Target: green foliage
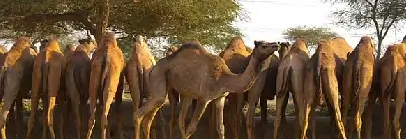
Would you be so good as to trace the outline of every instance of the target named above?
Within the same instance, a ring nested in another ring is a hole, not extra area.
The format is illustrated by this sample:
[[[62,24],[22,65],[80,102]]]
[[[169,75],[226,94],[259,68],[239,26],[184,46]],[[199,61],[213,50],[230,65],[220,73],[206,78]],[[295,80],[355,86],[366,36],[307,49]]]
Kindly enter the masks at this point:
[[[180,43],[192,39],[198,39],[204,44],[215,46],[219,48],[224,47],[230,37],[242,34],[230,24],[242,15],[240,4],[232,0],[218,0],[214,1],[210,0],[141,0],[135,3],[131,0],[109,0],[110,11],[108,29],[121,33],[133,35],[141,34],[150,37],[167,37],[171,43]],[[88,30],[94,35],[96,31],[96,24],[100,23],[99,18],[98,1],[90,0],[43,0],[39,1],[25,0],[0,0],[0,31],[8,31],[15,33],[13,34],[4,35],[0,32],[0,38],[8,38],[23,35],[27,35],[40,38],[50,34],[60,35],[63,34],[70,34],[74,31],[81,31]]]
[[[289,28],[283,32],[283,36],[284,35],[286,39],[293,41],[297,38],[303,38],[307,40],[308,46],[315,46],[320,39],[326,39],[337,36],[337,33],[334,32],[329,29],[330,28],[314,27],[299,26],[297,27]]]
[[[347,4],[347,7],[334,12],[333,14],[336,20],[336,23],[351,28],[374,28],[376,32],[376,36],[378,40],[378,46],[377,58],[379,58],[381,53],[381,49],[383,40],[387,35],[390,29],[406,19],[406,0],[326,0],[326,2],[341,3]]]

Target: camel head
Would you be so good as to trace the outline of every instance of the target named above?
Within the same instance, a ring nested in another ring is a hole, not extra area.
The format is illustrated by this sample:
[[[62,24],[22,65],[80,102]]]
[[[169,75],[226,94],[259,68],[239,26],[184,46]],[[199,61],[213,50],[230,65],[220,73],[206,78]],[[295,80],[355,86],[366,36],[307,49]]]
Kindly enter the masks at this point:
[[[133,39],[134,41],[134,46],[135,50],[137,48],[141,49],[146,48],[148,48],[147,45],[145,37],[141,36],[142,35],[138,35]]]
[[[71,44],[67,44],[69,45],[66,45],[64,52],[70,51],[74,51],[75,50],[75,46]]]
[[[278,51],[279,57],[282,58],[286,55],[287,55],[287,54],[289,51],[291,47],[291,44],[288,42],[279,42],[277,43],[281,46],[279,50]]]
[[[7,50],[5,46],[4,45],[0,45],[0,53],[3,54],[7,52]]]
[[[274,53],[274,52],[279,50],[280,46],[278,43],[274,42],[270,43],[271,42],[261,41],[254,41],[254,44],[255,46],[252,54],[254,58],[255,58],[259,61],[262,61],[269,57],[270,55]]]
[[[177,51],[178,49],[178,47],[173,45],[169,47],[168,47],[166,52],[166,56],[170,55]]]
[[[95,41],[93,39],[89,38],[85,39],[82,39],[78,40],[79,44],[79,46],[75,49],[78,51],[84,51],[89,54],[93,52],[95,50],[96,46],[97,46]]]
[[[102,48],[107,48],[118,47],[116,39],[114,32],[107,32],[109,33],[105,33],[103,36],[101,43],[99,47]]]
[[[44,42],[44,48],[45,46],[44,50],[58,51],[62,51],[60,50],[60,46],[57,38],[55,37],[52,36],[48,37],[49,38],[43,40]]]

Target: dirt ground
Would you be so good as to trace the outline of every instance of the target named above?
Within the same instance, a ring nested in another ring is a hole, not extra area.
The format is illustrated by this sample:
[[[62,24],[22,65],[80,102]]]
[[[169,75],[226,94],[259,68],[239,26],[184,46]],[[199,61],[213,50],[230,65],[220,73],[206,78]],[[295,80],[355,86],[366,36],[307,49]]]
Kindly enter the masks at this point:
[[[124,133],[124,137],[127,139],[131,139],[133,137],[132,114],[132,110],[130,100],[124,100],[122,107],[122,121]],[[316,129],[317,139],[332,139],[333,137],[334,128],[330,125],[330,121],[329,117],[318,117],[316,120]],[[256,117],[256,128],[255,126],[256,139],[268,139],[272,138],[273,130],[273,116],[268,116],[268,122],[264,124],[259,123],[259,117]],[[380,138],[382,132],[383,122],[382,108],[380,105],[376,105],[374,110],[373,123],[373,131],[372,133],[373,139],[376,139]],[[209,138],[211,139],[208,124],[209,122],[206,114],[205,114],[199,124],[198,128],[196,132],[192,137],[192,139],[205,139]],[[65,118],[64,118],[67,124],[65,127],[65,139],[75,139],[76,134],[74,130],[74,119],[70,116]],[[283,127],[283,131],[286,131],[286,135],[281,132],[281,138],[291,139],[295,130],[293,125],[294,121],[294,116],[288,116],[288,126]],[[35,139],[40,138],[42,128],[40,119],[41,113],[39,113],[38,116],[35,129],[34,136]],[[156,139],[166,139],[167,135],[163,136],[160,135],[161,131],[159,130],[162,123],[159,122],[159,116],[156,116],[157,125],[155,125],[156,129]],[[115,125],[115,114],[113,111],[111,114],[110,121],[112,125],[111,130],[112,128],[111,137],[114,139],[117,127]],[[100,138],[99,134],[100,134],[98,122],[97,120],[96,123],[93,134],[92,138],[96,139]],[[164,114],[167,121],[169,121],[169,114],[168,107],[164,107],[162,110]],[[25,125],[23,132],[25,136],[26,128],[26,124],[28,120],[28,112],[26,112],[23,121]],[[180,137],[178,129],[176,127],[174,139],[179,139]],[[269,101],[270,109],[274,108],[274,101]],[[401,119],[402,128],[404,129],[406,125],[405,120]],[[243,131],[242,139],[246,139],[245,132],[245,128],[241,131]],[[401,138],[406,138],[406,137],[403,133]],[[289,108],[294,107],[290,103]],[[404,117],[404,110],[401,117]],[[167,125],[166,127],[165,131],[168,131]],[[7,129],[10,134],[11,130]],[[58,123],[57,121],[54,122]]]

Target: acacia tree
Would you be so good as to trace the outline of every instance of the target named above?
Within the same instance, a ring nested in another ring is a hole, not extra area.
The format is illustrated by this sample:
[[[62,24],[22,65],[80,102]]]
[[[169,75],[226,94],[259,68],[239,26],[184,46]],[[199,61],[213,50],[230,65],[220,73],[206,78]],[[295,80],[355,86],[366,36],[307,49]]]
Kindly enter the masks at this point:
[[[219,0],[215,1],[207,0],[140,0],[134,3],[132,0],[116,0],[112,1],[106,0],[43,0],[39,1],[25,0],[0,0],[0,31],[12,32],[11,37],[22,35],[35,36],[41,36],[51,34],[68,34],[78,30],[88,30],[99,41],[102,33],[107,29],[111,30],[129,37],[140,34],[149,37],[168,37],[173,43],[185,41],[191,38],[198,39],[204,44],[224,47],[226,43],[222,40],[241,34],[231,23],[241,16],[241,8],[239,3],[232,0]]]
[[[334,3],[344,3],[348,5],[346,8],[334,12],[333,14],[337,20],[337,23],[351,28],[374,28],[376,33],[375,34],[377,38],[377,53],[376,58],[379,59],[381,54],[382,48],[382,43],[387,35],[389,30],[396,26],[397,24],[406,19],[406,0],[325,0]]]
[[[294,27],[286,29],[283,33],[285,39],[292,41],[293,41],[297,38],[302,38],[306,39],[307,43],[307,44],[311,49],[315,49],[315,48],[317,44],[320,39],[327,39],[329,38],[338,36],[337,33],[334,32],[329,29],[330,28],[316,27],[298,26],[299,27]]]

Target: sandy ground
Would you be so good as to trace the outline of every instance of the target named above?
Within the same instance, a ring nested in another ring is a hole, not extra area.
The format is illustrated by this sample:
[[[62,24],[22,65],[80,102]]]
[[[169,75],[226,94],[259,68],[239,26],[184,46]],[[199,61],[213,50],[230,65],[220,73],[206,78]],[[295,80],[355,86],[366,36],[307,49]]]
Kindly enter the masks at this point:
[[[132,109],[129,100],[124,100],[122,107],[123,113],[122,115],[123,119],[122,120],[124,132],[124,136],[126,139],[130,139],[133,137],[132,114]],[[316,120],[316,129],[317,139],[332,139],[333,137],[334,128],[330,125],[330,121],[329,117],[318,117]],[[256,128],[255,126],[256,139],[268,139],[272,138],[273,130],[273,116],[268,116],[268,123],[259,123],[259,117],[256,117]],[[374,139],[378,139],[382,132],[383,122],[382,112],[382,108],[380,105],[376,105],[374,110],[373,125],[373,130],[372,134]],[[197,131],[192,137],[192,139],[212,139],[209,132],[208,121],[207,115],[204,116],[199,124]],[[67,124],[65,128],[65,139],[75,139],[74,122],[72,116],[64,118]],[[280,133],[281,138],[285,138],[289,139],[293,138],[294,130],[294,116],[288,116],[288,121],[289,125],[283,128],[286,134]],[[40,138],[42,128],[41,123],[42,123],[39,119],[36,124],[34,137],[35,139]],[[112,129],[111,136],[114,139],[116,131],[115,122],[115,114],[113,111],[111,118]],[[97,120],[95,127],[95,130],[92,138],[99,139],[100,127]],[[166,119],[169,121],[169,115],[168,108],[164,106],[163,110]],[[23,132],[25,136],[26,128],[26,124],[28,120],[28,113],[25,113],[24,120],[25,125]],[[160,134],[160,128],[156,128],[157,132],[156,139],[165,139]],[[175,134],[174,139],[180,139],[178,128],[175,128]],[[274,101],[269,101],[269,108],[274,108]],[[404,129],[406,125],[405,120],[401,120],[402,128]],[[241,131],[243,131],[242,139],[246,139],[245,132],[245,128]],[[162,124],[156,119],[157,123],[156,127],[158,127]],[[290,102],[289,108],[293,108],[292,102]],[[406,138],[406,137],[403,133],[401,138]],[[8,132],[11,133],[11,129],[8,129]],[[40,112],[37,117],[41,116]],[[168,127],[164,130],[168,131]],[[401,117],[404,117],[404,112]],[[157,119],[160,117],[155,117]],[[9,138],[13,139],[11,136]]]

